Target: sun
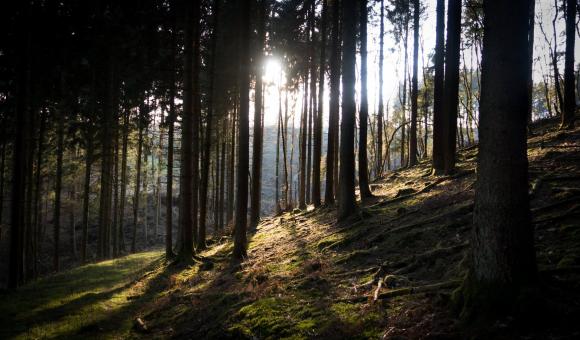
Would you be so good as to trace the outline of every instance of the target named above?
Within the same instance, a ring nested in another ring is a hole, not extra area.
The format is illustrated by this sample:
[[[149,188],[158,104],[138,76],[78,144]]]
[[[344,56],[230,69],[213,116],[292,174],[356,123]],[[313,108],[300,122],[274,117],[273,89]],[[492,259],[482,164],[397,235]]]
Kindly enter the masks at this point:
[[[264,62],[264,70],[263,81],[267,84],[279,85],[281,81],[282,75],[282,66],[278,59],[272,56],[267,56]]]

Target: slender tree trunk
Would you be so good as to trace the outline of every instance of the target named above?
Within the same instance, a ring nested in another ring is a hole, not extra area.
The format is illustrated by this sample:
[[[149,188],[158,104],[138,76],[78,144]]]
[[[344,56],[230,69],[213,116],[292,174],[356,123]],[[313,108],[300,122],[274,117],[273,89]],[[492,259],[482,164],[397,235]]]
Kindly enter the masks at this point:
[[[3,218],[4,188],[5,168],[6,146],[7,143],[3,140],[1,141],[0,167],[0,225],[3,225]],[[37,174],[39,167],[40,162],[37,162]],[[38,185],[37,190],[38,192]],[[1,233],[0,238],[1,240]],[[40,149],[39,152],[40,154]],[[36,217],[36,212],[35,215]]]
[[[353,1],[342,1],[342,8],[343,35],[342,86],[343,91],[342,100],[342,106],[343,110],[342,117],[340,140],[340,171],[338,220],[344,220],[356,211],[355,185],[355,165],[354,150],[355,128],[355,114],[356,110],[355,99],[355,65],[356,43],[356,22],[352,13],[356,13],[356,3]]]
[[[322,143],[323,113],[324,88],[326,64],[326,52],[327,14],[328,8],[327,0],[323,0],[321,18],[320,34],[321,38],[320,45],[320,50],[319,75],[317,111],[314,127],[314,140],[313,163],[312,190],[312,201],[315,207],[319,207],[321,204],[321,165]]]
[[[138,121],[138,141],[136,163],[136,174],[134,195],[133,204],[133,229],[132,234],[131,253],[135,253],[136,251],[137,228],[139,223],[139,215],[141,188],[141,175],[143,147],[144,131],[144,109],[142,106],[140,109]]]
[[[250,209],[250,218],[249,223],[252,228],[257,226],[260,220],[261,198],[262,164],[262,154],[263,134],[262,119],[263,107],[262,103],[263,93],[263,82],[262,78],[263,72],[263,53],[265,38],[265,27],[266,5],[265,0],[258,0],[258,16],[257,45],[254,69],[255,69],[255,89],[253,138],[252,169],[252,183]]]
[[[169,101],[168,132],[167,160],[166,199],[166,216],[165,239],[165,253],[167,258],[174,258],[173,247],[173,179],[174,157],[174,134],[176,115],[175,101],[176,93],[176,69],[177,39],[176,24],[173,25],[174,31],[172,34],[172,54],[170,74]]]
[[[214,112],[213,102],[214,100],[215,76],[215,64],[217,40],[217,31],[219,23],[219,0],[215,0],[213,7],[213,27],[211,47],[211,58],[209,59],[210,65],[208,102],[207,113],[207,124],[205,136],[205,149],[203,153],[204,157],[203,163],[200,193],[200,209],[199,232],[197,246],[198,250],[202,250],[206,248],[205,240],[206,238],[206,224],[209,176],[209,171],[211,164],[211,155],[210,157],[211,147],[212,128]]]
[[[38,276],[38,256],[40,252],[40,247],[41,241],[40,236],[41,214],[42,179],[41,174],[43,165],[44,145],[44,138],[46,131],[46,114],[42,110],[40,118],[40,126],[38,136],[38,146],[35,175],[35,187],[34,210],[34,218],[33,225],[35,242],[34,240],[33,268],[34,276]],[[2,175],[1,179],[2,183],[0,183],[0,193],[3,193],[4,176]],[[2,173],[4,170],[4,156],[3,154],[2,167]],[[2,204],[0,204],[0,212],[2,209]],[[0,216],[0,225],[2,222]]]
[[[566,0],[566,40],[565,59],[564,82],[564,104],[561,128],[570,129],[574,127],[576,106],[575,88],[574,69],[574,51],[576,35],[575,29],[576,19],[576,0]]]
[[[225,188],[226,158],[226,141],[227,135],[226,128],[227,124],[227,120],[224,116],[223,125],[223,129],[221,146],[220,175],[219,184],[219,197],[218,212],[219,216],[218,221],[218,226],[220,231],[224,228],[224,224],[225,192]]]
[[[125,215],[126,192],[127,188],[127,167],[128,145],[129,122],[129,118],[130,110],[125,109],[123,120],[122,141],[121,171],[121,191],[120,198],[119,215],[120,213],[119,222],[119,250],[123,252],[126,250],[125,241],[124,225]]]
[[[280,152],[280,139],[282,112],[280,98],[279,101],[279,111],[277,127],[276,146],[275,172],[275,214],[278,215],[281,213],[281,210],[279,194],[279,174]]]
[[[366,0],[360,0],[360,33],[361,55],[361,100],[359,118],[360,129],[358,157],[359,173],[359,186],[361,199],[372,197],[372,194],[369,187],[368,161],[367,150],[368,109],[367,80],[367,37],[368,5]]]
[[[434,89],[433,130],[433,143],[432,158],[433,174],[438,175],[444,173],[445,162],[444,153],[445,148],[444,139],[446,138],[444,129],[445,123],[445,117],[443,101],[444,95],[444,74],[445,42],[444,38],[445,26],[445,0],[437,0],[436,13],[436,41],[434,63],[435,72],[434,77]]]
[[[288,114],[288,91],[285,91],[284,117],[282,121],[282,143],[284,166],[284,186],[284,199],[285,203],[284,207],[287,211],[291,209],[291,197],[288,193],[291,192],[291,183],[289,183],[289,171],[288,167],[293,165],[288,163],[287,150],[287,138]],[[282,93],[280,87],[279,94],[281,98]]]
[[[413,166],[417,164],[417,124],[418,102],[418,67],[419,37],[420,15],[420,0],[413,0],[414,8],[413,18],[414,30],[413,59],[413,71],[411,87],[412,94],[411,95],[411,124],[409,140],[409,166]]]
[[[192,84],[193,106],[193,112],[192,123],[193,127],[192,140],[192,160],[193,164],[192,173],[192,228],[193,244],[197,244],[199,223],[198,221],[199,199],[199,176],[200,144],[200,134],[201,128],[199,128],[201,123],[201,96],[199,74],[200,76],[201,58],[201,50],[200,46],[201,40],[200,15],[201,3],[194,3],[193,22],[194,20],[193,35],[194,40],[193,49],[193,77]],[[192,249],[192,254],[195,253],[195,249]]]
[[[234,199],[235,195],[234,191],[235,185],[235,178],[236,144],[236,123],[238,106],[237,101],[237,97],[235,97],[234,102],[234,108],[231,117],[232,128],[231,129],[231,145],[229,161],[228,189],[228,195],[227,210],[226,223],[232,223],[234,214]]]
[[[241,7],[240,12],[240,57],[239,78],[240,100],[239,130],[238,143],[237,181],[238,185],[236,196],[236,207],[234,237],[234,247],[233,254],[234,258],[240,260],[246,257],[247,251],[247,239],[246,232],[247,226],[248,180],[249,152],[249,91],[250,79],[249,75],[250,53],[249,49],[250,41],[250,0],[244,0],[240,2]]]
[[[194,213],[194,197],[197,193],[195,191],[193,182],[197,181],[193,167],[194,167],[193,134],[198,128],[197,120],[193,120],[195,115],[193,94],[194,90],[194,50],[196,25],[194,12],[199,10],[194,8],[200,5],[191,3],[186,5],[185,12],[184,62],[183,79],[183,96],[184,98],[183,109],[181,145],[181,160],[182,166],[180,174],[180,198],[181,202],[180,207],[181,240],[178,255],[182,261],[188,262],[192,260],[193,256],[193,235],[194,231],[193,226],[197,217]]]
[[[528,47],[528,58],[527,62],[528,70],[528,100],[529,104],[528,109],[528,122],[532,123],[532,111],[533,89],[533,69],[534,55],[533,51],[534,47],[534,39],[535,17],[535,6],[536,0],[530,0],[529,2],[528,23],[529,21],[528,32],[528,38],[529,42]]]
[[[300,168],[299,175],[299,196],[298,200],[299,205],[299,209],[306,209],[306,187],[307,155],[307,143],[308,123],[307,125],[308,117],[308,73],[306,70],[304,77],[304,93],[302,113],[301,121],[300,134],[300,141],[299,164]]]
[[[376,176],[379,177],[383,174],[383,162],[382,158],[383,144],[383,115],[384,111],[383,92],[384,55],[384,0],[380,0],[380,21],[379,44],[379,84],[377,124],[376,169]]]
[[[443,170],[445,174],[449,174],[455,170],[456,156],[456,146],[458,107],[458,102],[460,55],[461,19],[461,0],[449,0],[448,5],[447,34],[447,39],[445,51],[445,70],[443,107],[445,120],[444,137],[445,146],[444,151],[444,165]]]
[[[113,182],[113,219],[111,231],[112,243],[113,257],[115,258],[119,256],[119,235],[118,231],[119,227],[119,135],[116,129],[114,136],[114,149]]]
[[[480,117],[480,137],[472,241],[471,267],[463,289],[464,306],[463,317],[482,319],[486,321],[497,320],[498,313],[509,313],[521,294],[537,283],[537,270],[534,246],[533,228],[531,222],[528,192],[528,166],[526,132],[528,105],[527,89],[528,17],[520,14],[528,10],[529,0],[484,2],[484,38],[481,104]]]
[[[330,91],[329,114],[329,123],[326,165],[325,204],[329,205],[334,204],[335,200],[335,168],[335,156],[338,145],[335,137],[337,133],[335,130],[338,124],[340,105],[339,101],[340,95],[340,51],[339,28],[340,4],[339,0],[333,0],[332,7],[332,23],[330,71]]]
[[[83,205],[82,224],[83,228],[82,232],[81,259],[83,263],[86,262],[87,256],[88,231],[89,223],[89,211],[90,189],[91,170],[93,159],[93,134],[91,131],[91,127],[90,123],[87,123],[86,133],[86,137],[85,164],[85,172],[83,190]]]
[[[405,18],[404,49],[404,67],[403,78],[404,76],[403,85],[402,100],[401,104],[402,110],[402,121],[405,122],[407,121],[406,110],[407,106],[407,102],[408,66],[408,44],[409,22],[409,14],[407,13]],[[406,124],[401,124],[401,134],[400,157],[400,168],[407,166],[406,159]],[[409,12],[408,3],[407,6],[407,12]]]
[[[61,200],[62,182],[63,164],[64,142],[64,112],[60,111],[57,114],[57,156],[56,154],[57,159],[55,179],[55,185],[54,189],[55,193],[53,219],[53,240],[54,244],[53,263],[53,267],[54,271],[59,272],[60,262],[59,256],[60,254],[59,248],[60,244]]]

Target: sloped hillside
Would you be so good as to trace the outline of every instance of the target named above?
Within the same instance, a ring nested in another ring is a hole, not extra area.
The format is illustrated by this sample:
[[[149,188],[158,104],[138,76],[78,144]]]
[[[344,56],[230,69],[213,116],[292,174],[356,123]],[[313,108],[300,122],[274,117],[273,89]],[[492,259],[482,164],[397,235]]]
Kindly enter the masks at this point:
[[[466,271],[472,215],[477,147],[461,150],[457,174],[447,177],[432,177],[427,161],[413,168],[391,173],[372,185],[376,197],[361,204],[360,213],[343,223],[336,223],[334,210],[330,207],[266,218],[250,236],[249,258],[241,264],[230,262],[232,245],[228,237],[214,239],[209,250],[201,254],[196,264],[186,268],[162,261],[161,253],[150,253],[147,263],[138,263],[142,270],[121,278],[109,288],[101,287],[98,293],[76,292],[75,299],[57,298],[46,304],[20,308],[13,306],[20,297],[12,296],[0,302],[0,312],[9,323],[19,327],[5,328],[2,338],[35,336],[59,337],[184,338],[252,338],[256,339],[301,338],[378,338],[399,339],[418,338],[441,339],[467,337],[469,332],[459,325],[450,307],[451,296]],[[541,297],[530,313],[538,321],[528,325],[515,324],[510,318],[500,320],[480,338],[578,338],[580,334],[580,220],[580,128],[567,132],[559,132],[553,122],[545,121],[535,126],[529,140],[530,190],[537,254],[541,277]],[[32,284],[35,291],[47,290],[70,272]],[[62,318],[72,318],[76,315],[78,320],[66,330],[55,327]],[[111,302],[116,298],[124,301],[113,317],[107,316],[106,306],[119,307]],[[92,307],[96,308],[95,317],[77,317]],[[83,282],[71,281],[71,290],[82,290]],[[23,332],[23,325],[35,324],[36,332]],[[114,295],[116,288],[126,292],[121,296]],[[26,286],[20,294],[28,294]]]

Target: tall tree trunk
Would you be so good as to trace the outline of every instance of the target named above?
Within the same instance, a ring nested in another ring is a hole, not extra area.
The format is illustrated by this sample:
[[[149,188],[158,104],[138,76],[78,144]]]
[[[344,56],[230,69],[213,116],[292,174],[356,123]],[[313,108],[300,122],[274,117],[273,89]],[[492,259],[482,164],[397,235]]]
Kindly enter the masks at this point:
[[[128,145],[129,121],[130,110],[125,109],[123,120],[122,141],[121,171],[121,191],[120,196],[119,215],[120,213],[119,222],[119,250],[123,252],[126,250],[125,241],[124,225],[125,215],[126,194],[127,186],[127,167]]]
[[[12,162],[12,177],[10,217],[11,230],[10,235],[10,245],[8,275],[8,288],[13,289],[17,288],[22,282],[22,268],[23,260],[22,233],[24,229],[24,219],[23,212],[25,193],[24,175],[22,171],[25,163],[26,146],[24,132],[27,128],[29,109],[28,111],[30,75],[30,34],[28,26],[29,10],[29,2],[24,0],[21,4],[21,18],[19,27],[17,43],[17,52],[19,57],[17,61],[16,76],[16,108],[15,131],[13,143]]]
[[[307,71],[305,71],[304,80],[304,89],[303,93],[304,97],[303,99],[302,116],[300,122],[301,125],[300,130],[300,141],[299,164],[300,169],[299,172],[299,198],[298,196],[299,209],[306,209],[306,187],[307,155],[307,137],[308,123],[307,125],[308,117],[308,80],[309,76]]]
[[[375,172],[377,177],[381,177],[383,170],[383,162],[382,158],[383,144],[383,115],[384,113],[383,90],[384,56],[384,0],[380,0],[380,21],[379,44],[379,84],[377,124],[376,168]]]
[[[356,12],[356,1],[342,1],[342,8],[343,35],[342,86],[343,91],[342,98],[342,105],[343,111],[342,116],[340,140],[340,170],[338,219],[343,220],[354,213],[356,209],[355,186],[355,165],[354,150],[355,128],[355,114],[356,110],[355,99],[355,81],[356,37],[356,21],[352,14]]]
[[[60,262],[59,256],[60,254],[59,248],[60,244],[61,200],[62,182],[63,164],[64,142],[64,112],[60,110],[57,114],[57,153],[56,157],[57,159],[55,179],[55,185],[54,189],[55,193],[53,219],[53,240],[54,244],[53,263],[53,267],[54,271],[59,272]]]
[[[214,112],[213,101],[214,101],[215,73],[215,60],[216,56],[217,36],[219,21],[219,0],[215,0],[213,6],[213,27],[211,47],[211,57],[209,60],[210,65],[209,68],[210,72],[209,77],[210,82],[209,87],[207,113],[207,124],[205,136],[204,153],[204,159],[202,163],[202,175],[200,193],[200,209],[199,232],[197,246],[199,250],[205,249],[207,204],[208,194],[209,172],[211,160],[211,154],[210,156],[211,146],[212,128]],[[218,161],[216,157],[216,163]]]
[[[281,210],[279,194],[279,174],[280,152],[280,138],[282,113],[281,104],[281,100],[279,97],[279,112],[277,126],[276,147],[275,170],[275,214],[278,215],[281,213]]]
[[[287,149],[287,130],[289,117],[288,114],[288,91],[286,90],[285,92],[284,117],[282,121],[282,143],[284,166],[284,190],[284,199],[285,203],[284,207],[287,211],[291,209],[291,198],[290,194],[291,190],[291,177],[289,183],[289,166],[292,167],[292,163],[288,164]],[[280,86],[279,95],[281,98],[281,88]]]
[[[119,231],[118,233],[119,225],[119,134],[116,128],[114,135],[114,148],[113,181],[113,219],[111,231],[112,242],[113,256],[115,258],[119,256]]]
[[[401,134],[400,157],[400,167],[404,167],[407,165],[406,162],[406,126],[405,122],[407,121],[406,111],[407,105],[407,95],[408,73],[408,44],[409,22],[409,14],[407,13],[404,20],[405,20],[404,37],[404,70],[403,75],[404,79],[403,82],[402,101],[401,105],[402,111],[402,117]],[[408,4],[407,2],[407,12],[409,11]]]
[[[200,4],[188,3],[185,9],[184,61],[183,78],[183,95],[184,99],[183,104],[182,125],[181,148],[180,193],[180,222],[181,240],[178,255],[182,261],[189,262],[193,256],[193,224],[197,217],[193,212],[193,202],[194,198],[193,183],[197,181],[193,173],[194,160],[193,153],[193,131],[198,129],[198,125],[194,125],[194,117],[193,89],[194,75],[193,71],[194,57],[193,45],[195,44],[195,33],[194,25],[196,25],[193,13],[199,11],[193,8]]]
[[[138,120],[138,141],[136,163],[136,174],[134,194],[133,203],[133,229],[132,234],[131,253],[135,253],[136,251],[137,228],[139,223],[139,215],[141,188],[141,175],[143,147],[144,131],[144,110],[143,105],[141,105]]]
[[[326,63],[326,51],[327,15],[328,8],[327,0],[323,0],[321,18],[320,34],[321,38],[320,45],[320,51],[318,95],[317,111],[314,128],[314,140],[313,163],[312,190],[312,201],[315,207],[319,207],[321,204],[321,165],[322,143],[323,114],[324,90]]]
[[[413,0],[414,8],[413,18],[414,30],[413,59],[413,72],[411,86],[411,124],[409,140],[409,166],[413,166],[417,164],[417,124],[418,102],[418,62],[419,42],[420,10],[420,0]]]
[[[167,258],[174,258],[173,247],[173,179],[174,157],[174,131],[176,116],[175,100],[176,96],[176,75],[177,34],[176,30],[175,19],[174,20],[172,36],[172,45],[171,49],[172,51],[170,75],[169,98],[169,114],[167,122],[168,126],[167,164],[166,195],[166,217],[165,240],[165,253]]]
[[[222,131],[221,152],[220,168],[219,189],[219,197],[218,212],[219,216],[218,221],[218,226],[221,231],[224,227],[224,223],[225,193],[225,188],[226,158],[226,147],[227,131],[226,133],[227,125],[227,120],[224,116],[222,123],[223,127]]]
[[[566,40],[565,59],[564,82],[564,104],[561,127],[569,130],[574,127],[576,105],[575,90],[574,67],[574,48],[576,36],[575,28],[576,18],[576,0],[566,0]]]
[[[247,227],[248,179],[249,155],[249,96],[250,74],[249,76],[250,52],[249,48],[250,42],[250,0],[239,1],[241,6],[240,13],[240,45],[239,77],[240,103],[238,147],[237,178],[238,187],[236,194],[236,204],[233,258],[240,260],[246,257],[247,251],[247,240],[246,231]]]
[[[532,111],[533,89],[533,69],[534,55],[533,51],[534,47],[534,39],[535,17],[535,6],[536,0],[530,0],[529,4],[528,21],[529,22],[528,29],[528,58],[527,62],[528,70],[528,103],[529,101],[528,110],[528,122],[532,123]]]
[[[35,243],[33,258],[34,262],[33,267],[34,276],[38,276],[38,256],[40,252],[40,248],[41,240],[40,236],[41,214],[42,179],[41,174],[43,165],[44,145],[44,138],[46,131],[46,115],[43,109],[40,118],[40,125],[38,135],[38,147],[35,174],[35,187],[34,210],[34,219],[33,223]],[[2,175],[0,186],[0,193],[3,193],[3,184],[4,178]],[[2,171],[4,171],[4,156],[3,154],[2,167]],[[0,203],[0,211],[2,210],[2,206]],[[0,216],[0,225],[2,222]]]
[[[87,254],[88,233],[89,219],[89,211],[90,189],[91,170],[92,165],[93,151],[93,134],[91,131],[91,126],[90,122],[87,122],[86,135],[85,165],[85,172],[83,190],[83,195],[82,232],[81,257],[82,263],[86,262]]]
[[[232,223],[234,214],[234,199],[235,195],[234,191],[235,185],[235,178],[236,144],[236,123],[238,106],[237,95],[234,99],[233,111],[231,115],[231,122],[232,126],[231,131],[231,146],[229,159],[228,190],[228,197],[227,208],[226,223]]]
[[[193,164],[192,171],[192,228],[193,244],[197,244],[198,234],[198,227],[199,193],[199,171],[200,149],[201,100],[200,83],[199,79],[201,62],[201,50],[200,46],[201,40],[200,15],[201,3],[195,2],[193,10],[193,19],[194,23],[193,30],[193,48],[192,89],[193,102],[192,131],[192,160]],[[192,255],[196,250],[192,248]],[[185,252],[189,253],[189,249]]]
[[[444,154],[444,165],[443,170],[446,175],[454,171],[456,160],[456,146],[458,107],[458,102],[460,55],[461,21],[461,0],[448,0],[447,38],[445,52],[445,70],[443,107],[445,120],[444,129],[444,139],[445,143]]]
[[[335,129],[338,124],[340,105],[339,101],[340,99],[340,51],[339,28],[340,4],[339,0],[333,0],[332,7],[332,23],[330,71],[329,125],[326,164],[325,204],[329,205],[335,202],[334,192],[335,182],[334,170],[335,164],[335,157],[337,146],[337,141],[335,137],[336,133]]]
[[[360,127],[360,131],[358,156],[359,170],[359,186],[361,199],[372,197],[372,194],[369,187],[368,161],[367,150],[368,109],[367,80],[367,25],[368,17],[367,0],[360,0],[360,33],[361,55],[361,97],[359,121]]]
[[[528,17],[520,14],[528,10],[529,0],[484,2],[484,36],[481,104],[480,115],[480,137],[472,240],[471,266],[463,290],[464,305],[463,316],[467,318],[485,319],[485,321],[497,320],[498,313],[508,313],[521,295],[537,282],[537,271],[534,245],[533,228],[531,222],[528,191],[528,166],[526,132],[528,106],[527,85]]]
[[[443,102],[444,94],[444,74],[445,42],[444,38],[445,28],[445,0],[437,0],[436,13],[436,41],[434,63],[435,72],[434,77],[434,89],[433,128],[433,141],[432,160],[433,174],[438,175],[444,173],[445,160],[444,156],[445,148],[444,138],[446,138],[444,129],[445,121],[445,115]]]
[[[265,28],[266,4],[265,0],[257,0],[258,9],[257,38],[256,55],[254,63],[255,77],[255,88],[254,113],[252,167],[252,183],[250,209],[250,218],[249,223],[251,227],[255,227],[259,222],[260,218],[261,200],[262,164],[262,155],[263,135],[262,118],[263,108],[262,104],[263,94],[263,53],[265,38]]]

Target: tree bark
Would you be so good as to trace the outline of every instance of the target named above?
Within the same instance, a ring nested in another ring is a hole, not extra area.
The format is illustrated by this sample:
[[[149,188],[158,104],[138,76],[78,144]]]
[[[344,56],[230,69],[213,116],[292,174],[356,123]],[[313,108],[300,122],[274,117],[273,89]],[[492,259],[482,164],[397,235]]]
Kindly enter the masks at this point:
[[[417,127],[418,105],[418,58],[419,46],[420,4],[420,0],[413,0],[414,8],[413,18],[414,30],[413,59],[413,72],[411,86],[411,124],[409,140],[409,166],[413,166],[417,164]]]
[[[263,91],[263,82],[262,78],[264,70],[263,65],[263,52],[265,40],[265,27],[266,5],[265,0],[257,0],[258,12],[257,47],[255,61],[255,89],[253,138],[252,169],[252,183],[250,209],[250,218],[249,223],[252,228],[258,225],[260,219],[261,199],[262,163],[262,152],[263,136],[262,117],[263,109],[262,105]]]
[[[360,34],[361,56],[361,99],[359,117],[359,122],[360,126],[359,133],[358,155],[359,185],[361,199],[373,197],[369,187],[369,172],[368,167],[367,144],[368,117],[367,66],[367,37],[368,5],[366,0],[360,0]]]
[[[327,14],[328,8],[327,0],[323,0],[321,18],[320,34],[321,38],[320,45],[320,52],[318,94],[317,110],[314,127],[314,139],[313,162],[312,189],[312,201],[315,207],[319,207],[321,204],[321,165],[322,143],[323,113],[324,88],[326,64],[326,52]]]
[[[54,244],[53,263],[53,267],[54,271],[58,272],[60,268],[60,261],[59,257],[60,253],[59,247],[60,245],[61,199],[62,183],[63,163],[64,143],[64,112],[57,112],[57,146],[56,163],[55,185],[54,189],[55,193],[53,219],[53,240]]]
[[[240,52],[239,80],[240,100],[239,128],[238,143],[237,180],[238,185],[236,196],[236,207],[234,237],[234,246],[233,255],[235,259],[240,260],[246,257],[247,251],[247,240],[246,231],[247,227],[248,179],[249,153],[249,89],[250,81],[249,73],[250,53],[249,49],[250,41],[250,0],[244,0],[239,2],[241,6],[240,13],[240,44],[239,48]]]
[[[433,175],[439,175],[444,173],[445,158],[444,157],[445,144],[444,143],[445,133],[444,129],[445,121],[443,100],[444,96],[444,73],[445,43],[444,39],[445,25],[445,0],[437,0],[436,13],[436,41],[434,63],[435,72],[434,77],[434,89],[433,130],[433,142],[432,159]]]
[[[564,104],[561,127],[565,129],[572,129],[574,126],[576,105],[575,90],[574,67],[574,51],[576,35],[575,29],[576,19],[576,0],[566,0],[566,41],[565,58],[564,81]]]
[[[444,154],[444,163],[443,172],[448,175],[455,170],[456,156],[456,148],[458,109],[458,101],[460,54],[461,20],[461,0],[448,0],[447,38],[445,52],[445,69],[444,90],[443,107],[445,120],[444,127],[444,140],[445,146],[443,150]]]
[[[383,91],[384,55],[384,0],[380,0],[380,21],[379,44],[379,83],[377,123],[377,133],[376,160],[375,171],[376,177],[381,177],[383,170],[383,162],[382,158],[383,144],[383,120],[384,110]]]
[[[337,140],[335,139],[336,131],[335,131],[339,118],[340,102],[339,104],[340,94],[340,51],[339,28],[340,4],[339,0],[333,0],[332,7],[331,28],[332,32],[331,39],[330,79],[329,120],[326,166],[325,204],[329,205],[334,204],[335,198],[334,196],[335,178],[334,174],[335,170],[335,157],[337,146]]]
[[[356,43],[356,21],[352,14],[356,12],[356,1],[342,1],[342,10],[343,35],[342,86],[343,91],[342,100],[342,107],[343,111],[342,116],[340,140],[340,171],[338,220],[344,220],[355,212],[356,208],[355,187],[355,165],[354,150],[355,128],[355,114],[356,110],[355,99],[355,65]]]
[[[497,320],[498,313],[508,313],[521,295],[537,282],[537,272],[528,193],[527,126],[528,99],[527,90],[528,17],[520,14],[528,10],[529,0],[484,2],[484,31],[482,71],[482,85],[480,119],[480,137],[472,241],[471,267],[463,288],[463,318]]]

